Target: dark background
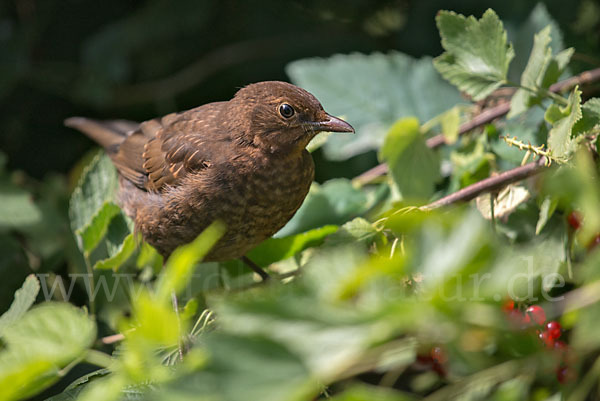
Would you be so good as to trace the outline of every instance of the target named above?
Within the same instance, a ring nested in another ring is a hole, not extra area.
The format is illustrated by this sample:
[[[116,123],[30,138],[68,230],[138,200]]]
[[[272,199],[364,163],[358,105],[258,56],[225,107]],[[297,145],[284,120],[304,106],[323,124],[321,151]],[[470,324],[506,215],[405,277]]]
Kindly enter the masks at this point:
[[[393,49],[415,56],[438,55],[441,51],[434,19],[438,9],[450,9],[468,15],[480,16],[488,6],[495,9],[502,20],[515,23],[526,18],[537,2],[520,0],[486,1],[473,0],[435,1],[395,0],[308,1],[156,0],[141,1],[123,0],[86,1],[82,0],[3,0],[0,4],[0,150],[8,156],[8,168],[22,170],[32,177],[42,179],[50,172],[68,173],[85,151],[94,145],[84,136],[62,126],[63,119],[73,115],[141,120],[217,100],[229,99],[238,88],[249,83],[264,80],[287,80],[283,67],[292,60],[316,56],[326,57],[336,53],[387,51]],[[566,45],[574,46],[589,59],[580,60],[582,70],[598,65],[598,21],[585,22],[586,0],[549,0],[543,1],[564,32]],[[340,170],[332,163],[320,169],[319,180],[337,175]],[[375,157],[369,157],[367,164],[375,163]],[[317,155],[318,164],[325,162]]]

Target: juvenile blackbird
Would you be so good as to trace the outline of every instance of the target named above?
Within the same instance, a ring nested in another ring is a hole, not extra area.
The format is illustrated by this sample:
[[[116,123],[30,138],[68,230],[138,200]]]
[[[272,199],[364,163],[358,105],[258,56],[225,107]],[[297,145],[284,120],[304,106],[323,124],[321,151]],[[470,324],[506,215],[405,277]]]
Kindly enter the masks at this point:
[[[69,118],[64,123],[84,133],[104,148],[119,172],[119,202],[145,240],[156,248],[166,259],[176,247],[191,241],[213,221],[219,219],[226,224],[226,232],[204,260],[220,261],[238,258],[283,227],[300,207],[314,178],[314,164],[305,147],[319,131],[355,132],[349,124],[326,113],[317,99],[307,91],[286,82],[270,81],[252,84],[240,89],[230,101],[210,103],[187,111],[174,113],[138,124],[126,121],[99,121],[78,117]]]

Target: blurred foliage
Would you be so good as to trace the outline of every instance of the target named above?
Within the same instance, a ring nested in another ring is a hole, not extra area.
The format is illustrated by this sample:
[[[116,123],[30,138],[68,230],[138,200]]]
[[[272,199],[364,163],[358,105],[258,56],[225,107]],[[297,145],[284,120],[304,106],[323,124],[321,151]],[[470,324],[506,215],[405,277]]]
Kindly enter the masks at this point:
[[[269,400],[560,399],[581,400],[597,392],[600,375],[598,248],[600,226],[597,141],[600,112],[597,82],[557,96],[546,93],[552,83],[600,64],[600,8],[594,0],[572,2],[359,0],[345,1],[149,1],[11,0],[0,4],[0,278],[0,395],[0,399],[99,400],[139,399],[160,400]],[[218,222],[165,262],[132,232],[132,224],[115,203],[116,172],[105,154],[85,151],[91,145],[84,137],[61,126],[63,118],[74,115],[141,120],[227,98],[250,81],[288,79],[314,93],[328,111],[348,119],[357,129],[355,137],[331,135],[314,154],[318,178],[296,216],[276,235],[249,253],[253,260],[273,273],[274,283],[262,286],[241,262],[198,263],[223,231]],[[555,165],[540,176],[463,207],[427,212],[414,208],[523,163],[533,150],[545,153]],[[524,323],[523,309],[538,304],[563,327],[564,350],[552,351],[537,338],[543,328]],[[517,85],[508,119],[500,119],[470,135],[458,136],[459,126],[496,102],[509,101],[500,91]],[[369,180],[354,178],[379,162],[388,162],[389,174]],[[441,130],[449,145],[433,150],[426,141]],[[503,135],[528,146],[528,152],[507,144]],[[576,230],[572,223],[573,210],[584,220]],[[178,294],[179,314],[171,307],[173,293]],[[506,313],[505,300],[515,299],[514,309]]]

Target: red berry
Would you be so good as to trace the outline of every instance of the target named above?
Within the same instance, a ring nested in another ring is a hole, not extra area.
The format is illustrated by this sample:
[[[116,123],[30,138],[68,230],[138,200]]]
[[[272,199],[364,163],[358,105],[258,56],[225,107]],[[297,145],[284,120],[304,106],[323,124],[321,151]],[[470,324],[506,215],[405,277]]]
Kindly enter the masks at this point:
[[[555,344],[554,339],[550,336],[548,331],[543,331],[538,333],[538,335],[543,344],[547,347],[551,348],[555,346]]]
[[[512,309],[514,310],[510,310],[507,314],[507,317],[513,328],[517,328],[521,329],[526,327],[528,326],[530,322],[530,318],[527,314],[523,314],[523,313],[516,309]]]
[[[538,325],[542,325],[544,324],[546,320],[546,316],[544,311],[543,308],[537,305],[533,305],[529,307],[528,307],[526,311],[527,315],[531,316],[531,319]]]
[[[546,324],[546,329],[550,337],[555,340],[561,337],[561,324],[556,321],[551,321]]]
[[[503,311],[507,312],[507,313],[515,309],[515,302],[511,299],[509,299],[505,301],[502,307]]]
[[[578,211],[573,211],[568,214],[567,219],[568,223],[574,230],[578,230],[581,226],[581,222],[582,220],[581,215]]]
[[[588,251],[592,251],[596,246],[600,245],[600,233],[597,233],[592,240],[588,243],[587,247]]]
[[[443,364],[447,362],[447,356],[444,350],[440,347],[433,347],[430,352],[431,358],[434,362],[439,364]]]

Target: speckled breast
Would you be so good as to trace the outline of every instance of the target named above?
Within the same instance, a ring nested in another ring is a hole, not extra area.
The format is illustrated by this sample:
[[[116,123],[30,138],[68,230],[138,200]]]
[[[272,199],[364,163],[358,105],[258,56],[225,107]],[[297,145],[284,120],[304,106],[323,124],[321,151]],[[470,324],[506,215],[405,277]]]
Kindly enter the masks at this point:
[[[249,173],[236,175],[230,178],[228,199],[223,201],[227,203],[226,210],[220,209],[219,217],[227,224],[227,232],[208,255],[206,260],[226,260],[242,256],[251,249],[274,234],[288,222],[301,205],[309,190],[314,177],[314,165],[310,154],[304,150],[298,157],[293,158],[271,159],[263,165],[259,165]],[[243,169],[233,169],[238,172]]]

